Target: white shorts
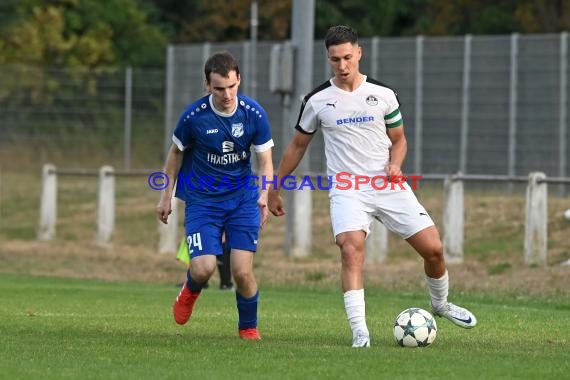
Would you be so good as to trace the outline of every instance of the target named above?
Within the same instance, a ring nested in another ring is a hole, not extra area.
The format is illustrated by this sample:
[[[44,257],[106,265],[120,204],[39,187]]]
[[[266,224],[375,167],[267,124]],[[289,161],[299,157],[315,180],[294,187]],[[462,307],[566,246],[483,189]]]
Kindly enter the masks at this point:
[[[330,212],[334,237],[343,232],[363,230],[368,236],[373,218],[375,218],[385,225],[387,229],[406,239],[426,228],[435,224],[425,209],[420,203],[407,183],[403,183],[404,190],[398,185],[392,190],[388,188],[381,190],[372,189],[363,191],[331,189],[329,194],[330,202]]]

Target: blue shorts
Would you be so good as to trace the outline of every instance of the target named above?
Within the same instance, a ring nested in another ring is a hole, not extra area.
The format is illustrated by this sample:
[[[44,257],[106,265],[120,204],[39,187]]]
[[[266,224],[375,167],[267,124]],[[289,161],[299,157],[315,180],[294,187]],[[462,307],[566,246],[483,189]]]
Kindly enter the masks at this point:
[[[231,249],[238,249],[256,252],[260,223],[260,212],[257,202],[258,196],[257,192],[248,191],[233,199],[216,202],[212,201],[202,202],[198,201],[185,203],[185,229],[190,254],[190,258],[206,254],[217,255],[222,255],[222,234],[225,230],[227,246]]]

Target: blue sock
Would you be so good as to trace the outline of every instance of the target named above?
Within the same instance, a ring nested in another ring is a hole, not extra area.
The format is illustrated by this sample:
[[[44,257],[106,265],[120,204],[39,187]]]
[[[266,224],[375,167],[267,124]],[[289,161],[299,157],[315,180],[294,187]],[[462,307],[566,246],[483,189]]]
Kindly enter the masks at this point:
[[[200,284],[196,283],[193,279],[192,281],[189,270],[187,272],[187,286],[190,291],[190,292],[195,293],[201,292],[202,289],[204,284]]]
[[[253,297],[249,298],[244,297],[236,291],[236,297],[238,312],[239,319],[238,324],[238,329],[253,328],[257,327],[257,312],[258,306],[259,290]]]

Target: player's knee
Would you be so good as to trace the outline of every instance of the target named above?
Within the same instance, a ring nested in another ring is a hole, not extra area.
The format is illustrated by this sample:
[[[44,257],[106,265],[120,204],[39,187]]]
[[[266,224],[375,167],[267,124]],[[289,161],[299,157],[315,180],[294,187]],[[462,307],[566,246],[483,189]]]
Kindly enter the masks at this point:
[[[364,250],[356,246],[349,246],[341,247],[341,258],[343,267],[348,268],[353,268],[358,269],[362,267],[364,260]]]
[[[436,263],[444,261],[443,248],[441,241],[437,241],[432,243],[428,246],[426,248],[422,253],[422,257],[427,261],[431,262]]]
[[[364,251],[364,240],[357,239],[351,238],[340,237],[335,240],[337,245],[340,249],[343,256],[356,256]]]
[[[232,276],[233,275],[235,281],[239,284],[245,284],[252,281],[253,279],[253,273],[251,270],[247,269],[235,269],[237,270],[233,270]]]
[[[213,274],[215,267],[211,268],[203,266],[194,266],[190,265],[190,271],[192,279],[196,281],[198,283],[204,283],[208,281]]]

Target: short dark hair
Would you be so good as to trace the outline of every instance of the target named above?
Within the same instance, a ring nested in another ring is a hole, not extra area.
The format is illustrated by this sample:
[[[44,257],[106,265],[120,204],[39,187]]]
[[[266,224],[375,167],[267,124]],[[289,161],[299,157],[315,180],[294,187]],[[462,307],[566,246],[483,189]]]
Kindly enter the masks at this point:
[[[216,73],[227,78],[230,72],[234,70],[239,78],[239,67],[237,61],[232,54],[226,51],[222,51],[214,54],[206,61],[204,68],[205,77],[207,82],[210,82],[210,73]]]
[[[325,39],[325,46],[327,49],[332,45],[339,45],[348,42],[352,44],[358,44],[358,35],[357,31],[353,28],[349,26],[337,25],[329,28],[326,34]]]

